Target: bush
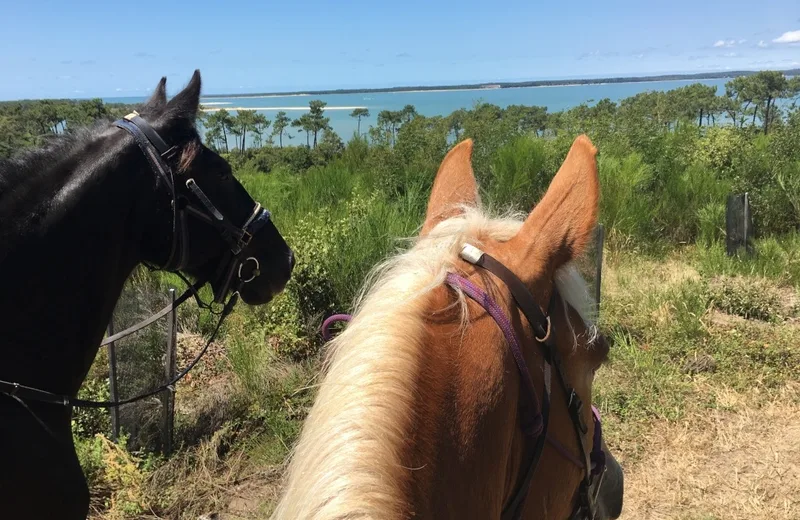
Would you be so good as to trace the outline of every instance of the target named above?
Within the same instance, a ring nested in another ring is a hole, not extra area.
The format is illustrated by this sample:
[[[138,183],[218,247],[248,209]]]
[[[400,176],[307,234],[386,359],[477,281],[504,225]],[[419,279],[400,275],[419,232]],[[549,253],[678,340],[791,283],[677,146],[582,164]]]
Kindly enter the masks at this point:
[[[773,322],[781,320],[781,297],[774,284],[763,278],[748,278],[737,276],[739,277],[720,277],[710,285],[711,291],[710,297],[713,305],[718,309],[729,314],[740,316],[746,319],[755,319]]]
[[[77,407],[73,409],[72,422],[72,434],[84,438],[92,437],[97,434],[105,434],[110,433],[111,427],[109,410],[101,408],[93,408]],[[99,379],[87,377],[78,393],[78,398],[85,400],[105,401],[109,399],[109,378]]]
[[[108,510],[107,518],[140,518],[145,511],[151,510],[151,505],[144,492],[143,488],[151,468],[155,462],[155,458],[142,458],[130,453],[124,448],[127,440],[123,437],[117,445],[100,433],[93,437],[85,439],[76,439],[75,446],[77,455],[91,492],[91,503],[95,509]]]
[[[533,206],[544,194],[556,171],[548,172],[544,170],[547,152],[542,139],[524,135],[513,138],[511,142],[500,147],[494,154],[491,167],[491,177],[488,186],[488,201],[492,206],[510,205],[518,209],[530,210]]]
[[[688,167],[683,172],[672,175],[666,181],[663,192],[658,196],[659,204],[656,218],[658,223],[657,232],[659,236],[670,238],[672,241],[686,243],[694,241],[700,234],[700,219],[701,213],[706,221],[705,226],[707,233],[710,227],[707,219],[715,216],[714,204],[724,204],[731,190],[728,182],[718,178],[714,172],[708,168],[696,164]],[[719,223],[724,226],[724,218]]]
[[[611,234],[619,234],[623,236],[631,236],[642,237],[652,220],[652,203],[645,189],[651,181],[652,175],[651,169],[645,164],[639,154],[633,153],[622,159],[605,156],[600,157],[598,166],[599,170],[601,190],[600,221],[604,224]]]
[[[726,204],[719,202],[709,202],[698,209],[697,213],[698,229],[697,239],[701,244],[708,245],[724,240],[726,232],[725,224],[726,218]]]

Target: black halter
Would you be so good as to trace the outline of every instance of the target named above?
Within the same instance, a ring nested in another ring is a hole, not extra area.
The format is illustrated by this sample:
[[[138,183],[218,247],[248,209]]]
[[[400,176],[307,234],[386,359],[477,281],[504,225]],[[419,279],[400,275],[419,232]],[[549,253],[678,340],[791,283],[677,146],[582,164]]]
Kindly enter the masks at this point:
[[[260,265],[255,257],[244,258],[244,251],[255,233],[270,221],[270,212],[257,203],[247,221],[240,227],[231,224],[212,203],[193,179],[189,178],[184,182],[188,190],[201,204],[201,208],[192,205],[186,196],[177,193],[173,172],[167,162],[176,156],[177,148],[166,143],[152,126],[135,111],[113,124],[127,131],[134,137],[152,169],[165,184],[170,193],[173,216],[172,237],[168,259],[160,269],[174,272],[186,280],[178,271],[185,267],[188,253],[188,236],[185,217],[187,213],[213,226],[229,247],[214,275],[218,283],[214,296],[214,303],[222,303],[229,292],[234,281],[234,275],[238,276],[237,284],[228,300],[219,314],[220,318],[211,336],[204,347],[191,362],[170,381],[152,390],[128,399],[117,401],[88,401],[27,386],[19,383],[0,380],[0,393],[10,396],[27,408],[22,400],[26,399],[59,405],[99,408],[109,408],[138,401],[166,390],[183,378],[200,360],[216,336],[224,319],[229,315],[238,300],[239,290],[260,275]],[[199,280],[188,288],[176,301],[145,320],[105,339],[100,346],[104,346],[144,328],[175,309],[193,295],[201,307],[211,308],[200,300],[198,290],[209,280]],[[49,431],[35,414],[35,418]]]
[[[544,381],[541,403],[530,378],[528,369],[516,340],[512,341],[510,346],[524,383],[520,387],[520,408],[523,431],[533,445],[524,467],[525,473],[511,500],[503,509],[501,520],[516,520],[521,518],[524,502],[546,441],[549,420],[551,387],[551,367],[554,367],[563,391],[581,455],[580,461],[573,461],[584,469],[584,476],[577,490],[576,504],[570,520],[594,520],[597,514],[596,499],[606,468],[604,454],[601,447],[601,434],[599,421],[595,415],[595,432],[592,451],[588,453],[582,440],[589,430],[582,416],[583,403],[575,390],[568,382],[555,341],[555,336],[550,317],[555,309],[558,293],[554,288],[548,308],[547,315],[543,313],[523,282],[499,261],[475,247],[468,244],[462,248],[461,258],[494,274],[508,287],[514,300],[533,329],[537,344],[542,345]],[[451,274],[448,278],[448,283],[459,288],[489,311],[491,298],[462,277]],[[491,315],[502,329],[508,329],[510,334],[514,334],[509,323],[501,323],[502,319]],[[592,485],[596,486],[595,493],[590,492]],[[599,474],[599,481],[593,481]]]

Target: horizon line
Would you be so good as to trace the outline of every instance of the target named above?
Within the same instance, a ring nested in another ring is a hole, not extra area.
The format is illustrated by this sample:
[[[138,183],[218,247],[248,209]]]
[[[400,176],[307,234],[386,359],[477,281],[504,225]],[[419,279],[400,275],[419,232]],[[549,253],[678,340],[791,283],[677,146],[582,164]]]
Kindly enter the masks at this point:
[[[387,93],[466,90],[486,90],[510,88],[527,88],[549,86],[595,85],[606,83],[634,83],[667,81],[725,79],[754,74],[763,71],[777,71],[792,76],[800,75],[800,68],[795,67],[786,69],[772,68],[744,69],[724,71],[685,73],[663,73],[647,75],[640,75],[528,80],[524,81],[488,81],[471,83],[427,85],[411,85],[380,87],[348,88],[282,91],[202,94],[201,99],[255,97],[307,96],[370,93]],[[143,94],[123,96],[60,97],[24,98],[0,100],[1,103],[41,100],[78,100],[124,98],[147,98],[151,93],[147,92]]]

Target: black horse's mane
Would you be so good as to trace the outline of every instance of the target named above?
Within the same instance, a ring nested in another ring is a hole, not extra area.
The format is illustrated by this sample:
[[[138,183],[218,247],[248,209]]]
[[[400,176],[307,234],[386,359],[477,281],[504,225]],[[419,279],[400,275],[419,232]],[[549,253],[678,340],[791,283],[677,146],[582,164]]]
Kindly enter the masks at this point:
[[[20,152],[10,159],[0,159],[0,261],[14,245],[20,237],[41,225],[57,208],[54,197],[69,180],[68,178],[73,172],[72,168],[58,167],[74,160],[109,127],[110,120],[101,119],[89,126],[74,129],[65,133],[48,137],[41,146]],[[54,173],[61,177],[55,178]]]
[[[74,153],[88,142],[93,141],[103,130],[107,129],[112,119],[97,120],[93,125],[76,128],[62,134],[47,136],[41,146],[20,151],[9,159],[0,159],[0,195],[10,190],[17,184],[29,180],[35,182],[57,161]]]
[[[74,164],[82,155],[102,157],[105,151],[93,149],[91,143],[101,138],[109,129],[113,119],[106,117],[98,120],[92,125],[71,129],[63,134],[49,136],[36,148],[20,152],[10,159],[0,159],[0,260],[22,234],[36,227],[58,208],[55,204],[70,204],[75,202],[75,196],[66,201],[56,201],[54,197],[74,172]],[[166,78],[162,78],[150,99],[138,107],[137,111],[160,131],[165,130],[177,142],[197,141],[198,137],[195,126],[195,120],[199,102],[200,82],[199,71],[196,71],[189,86],[167,103],[165,90]],[[197,146],[189,146],[181,156],[182,166],[192,160],[197,152]],[[125,139],[125,133],[120,132],[121,139]]]

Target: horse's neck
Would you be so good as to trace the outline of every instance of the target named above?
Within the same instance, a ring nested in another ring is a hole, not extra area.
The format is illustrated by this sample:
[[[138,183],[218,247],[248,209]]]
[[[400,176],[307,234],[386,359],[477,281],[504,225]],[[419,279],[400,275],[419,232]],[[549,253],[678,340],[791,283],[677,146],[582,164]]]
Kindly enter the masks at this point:
[[[47,178],[63,180],[53,197],[49,214],[40,228],[26,231],[15,241],[14,248],[0,260],[0,313],[3,323],[3,337],[0,343],[0,378],[63,393],[75,393],[79,387],[95,356],[104,331],[126,279],[140,260],[139,244],[144,231],[137,208],[152,192],[147,190],[148,173],[141,172],[140,160],[126,161],[118,154],[85,153],[87,158],[61,162],[72,172],[57,171],[58,165],[41,177],[44,182]]]

